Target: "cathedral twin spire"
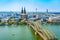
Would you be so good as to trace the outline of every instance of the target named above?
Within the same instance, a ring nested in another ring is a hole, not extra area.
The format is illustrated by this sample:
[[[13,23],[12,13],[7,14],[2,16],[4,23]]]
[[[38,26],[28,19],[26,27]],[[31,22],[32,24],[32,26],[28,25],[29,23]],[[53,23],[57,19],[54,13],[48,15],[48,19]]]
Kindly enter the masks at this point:
[[[26,14],[26,10],[24,6],[24,10],[22,7],[21,13],[22,13]]]

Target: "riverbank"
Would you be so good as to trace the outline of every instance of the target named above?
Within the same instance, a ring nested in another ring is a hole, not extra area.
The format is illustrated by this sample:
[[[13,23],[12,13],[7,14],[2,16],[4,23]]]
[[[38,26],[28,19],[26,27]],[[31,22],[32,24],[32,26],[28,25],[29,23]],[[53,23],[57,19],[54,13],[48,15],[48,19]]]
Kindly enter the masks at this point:
[[[23,19],[25,20],[22,20],[18,22],[19,21],[15,21],[11,22],[13,21],[4,22],[0,22],[0,25],[14,25],[12,24],[16,25],[20,25],[27,24],[27,20]]]

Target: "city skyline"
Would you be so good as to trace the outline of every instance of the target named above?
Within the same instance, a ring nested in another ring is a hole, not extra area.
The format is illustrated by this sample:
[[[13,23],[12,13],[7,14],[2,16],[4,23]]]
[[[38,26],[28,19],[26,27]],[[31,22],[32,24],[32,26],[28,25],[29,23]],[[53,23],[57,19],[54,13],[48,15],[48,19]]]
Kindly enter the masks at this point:
[[[59,9],[60,5],[60,0],[0,0],[0,11],[21,11],[22,6],[23,7],[27,8],[25,9],[30,12],[31,11],[36,11],[36,7],[37,9],[37,11],[44,12],[45,12],[47,8],[49,11],[50,12],[60,12],[60,7]]]

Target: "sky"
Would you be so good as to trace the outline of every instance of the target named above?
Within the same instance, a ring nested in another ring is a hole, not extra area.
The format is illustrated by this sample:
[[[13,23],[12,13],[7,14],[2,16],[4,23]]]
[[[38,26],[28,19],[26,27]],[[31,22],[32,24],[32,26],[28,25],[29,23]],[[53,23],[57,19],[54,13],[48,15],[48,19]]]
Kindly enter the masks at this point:
[[[37,9],[37,11],[44,12],[45,12],[47,8],[49,11],[50,12],[60,12],[60,0],[0,0],[0,11],[21,11],[22,7],[25,7],[27,9],[25,10],[29,12],[32,11],[36,11],[36,7]]]

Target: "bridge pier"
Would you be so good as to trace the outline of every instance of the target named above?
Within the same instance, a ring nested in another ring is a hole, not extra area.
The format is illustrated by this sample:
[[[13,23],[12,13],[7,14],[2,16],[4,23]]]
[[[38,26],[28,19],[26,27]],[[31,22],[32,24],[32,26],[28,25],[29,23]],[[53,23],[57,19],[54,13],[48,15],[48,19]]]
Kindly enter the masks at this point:
[[[37,32],[35,32],[35,35],[37,35]]]

